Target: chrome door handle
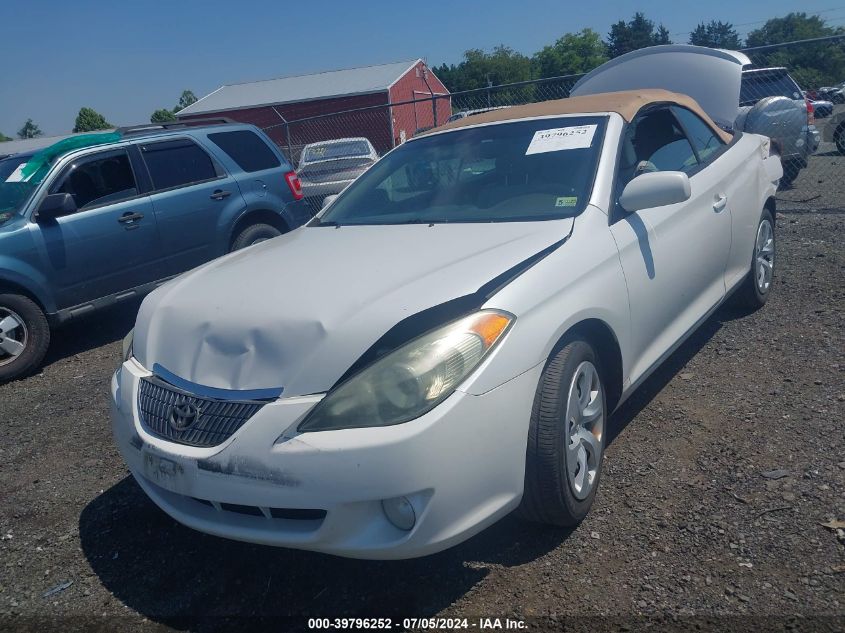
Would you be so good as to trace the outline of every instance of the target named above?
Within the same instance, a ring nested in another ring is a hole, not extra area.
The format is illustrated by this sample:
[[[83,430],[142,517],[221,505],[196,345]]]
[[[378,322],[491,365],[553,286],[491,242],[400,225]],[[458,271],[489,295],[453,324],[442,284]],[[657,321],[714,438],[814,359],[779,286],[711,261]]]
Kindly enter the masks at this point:
[[[724,194],[717,194],[714,199],[713,207],[714,211],[718,213],[722,211],[726,207],[727,201],[727,196]]]

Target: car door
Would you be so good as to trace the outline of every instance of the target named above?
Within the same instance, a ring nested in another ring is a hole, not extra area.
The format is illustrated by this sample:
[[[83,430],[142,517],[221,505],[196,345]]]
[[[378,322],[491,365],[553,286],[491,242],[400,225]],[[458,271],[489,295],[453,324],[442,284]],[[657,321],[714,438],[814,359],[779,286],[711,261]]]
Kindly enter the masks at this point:
[[[134,288],[167,276],[160,261],[155,215],[150,200],[140,186],[125,147],[83,155],[64,166],[48,187],[48,193],[69,193],[77,205],[77,212],[55,218],[37,218],[32,230],[44,274],[54,286],[58,308],[68,308]]]
[[[220,216],[232,217],[245,206],[238,184],[219,163],[191,138],[181,137],[140,143],[139,148],[152,182],[153,190],[151,198],[160,233],[161,248],[170,274],[181,273],[223,254],[219,246]]]
[[[689,175],[691,196],[683,202],[628,213],[618,208],[613,211],[611,231],[616,241],[628,289],[631,319],[633,360],[628,378],[634,383],[652,367],[725,296],[725,267],[730,247],[731,221],[721,165],[713,162],[702,162],[679,121],[667,106],[642,111],[629,125],[624,137],[617,177],[617,199],[625,184],[642,173],[649,171],[683,171]]]

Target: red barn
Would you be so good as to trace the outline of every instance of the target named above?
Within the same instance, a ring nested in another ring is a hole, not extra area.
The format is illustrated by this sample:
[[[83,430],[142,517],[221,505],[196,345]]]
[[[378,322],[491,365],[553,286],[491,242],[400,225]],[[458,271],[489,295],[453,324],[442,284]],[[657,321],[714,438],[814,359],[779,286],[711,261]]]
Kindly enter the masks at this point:
[[[421,59],[417,60],[222,86],[178,113],[178,119],[201,118],[223,116],[263,128],[281,148],[291,147],[294,160],[303,145],[317,141],[349,137],[367,137],[381,154],[414,135],[416,131],[444,123],[452,113],[448,97],[437,99],[433,108],[431,95],[448,95],[448,90]],[[406,101],[427,99],[416,103],[395,106]]]

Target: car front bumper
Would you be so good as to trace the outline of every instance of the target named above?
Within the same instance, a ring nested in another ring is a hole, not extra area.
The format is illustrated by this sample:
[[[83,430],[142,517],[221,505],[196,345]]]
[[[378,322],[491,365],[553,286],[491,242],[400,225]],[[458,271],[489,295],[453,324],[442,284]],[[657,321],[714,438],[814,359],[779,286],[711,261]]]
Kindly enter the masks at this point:
[[[294,434],[288,439],[279,437],[297,424],[323,396],[287,397],[268,403],[221,446],[198,447],[176,444],[148,432],[138,420],[138,383],[150,373],[130,359],[116,372],[111,382],[112,422],[115,440],[135,479],[155,503],[176,520],[192,528],[231,539],[317,551],[358,558],[393,559],[422,556],[442,550],[470,537],[517,507],[523,490],[528,421],[541,369],[540,365],[482,395],[472,395],[457,391],[439,406],[416,420],[396,426]],[[413,506],[417,522],[410,531],[401,530],[387,520],[381,501],[405,496]]]

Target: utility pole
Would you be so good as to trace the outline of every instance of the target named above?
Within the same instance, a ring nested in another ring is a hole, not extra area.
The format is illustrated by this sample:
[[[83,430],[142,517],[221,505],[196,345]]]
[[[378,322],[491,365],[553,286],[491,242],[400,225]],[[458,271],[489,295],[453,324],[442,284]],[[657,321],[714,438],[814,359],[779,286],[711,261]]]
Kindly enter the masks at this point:
[[[436,127],[438,123],[437,122],[437,108],[436,99],[434,94],[428,81],[428,69],[425,64],[423,67],[422,77],[431,96],[432,104],[433,122],[433,126]]]

